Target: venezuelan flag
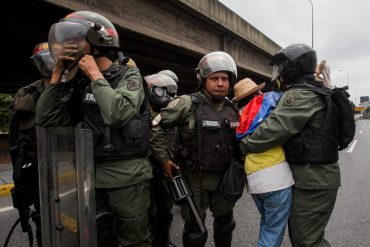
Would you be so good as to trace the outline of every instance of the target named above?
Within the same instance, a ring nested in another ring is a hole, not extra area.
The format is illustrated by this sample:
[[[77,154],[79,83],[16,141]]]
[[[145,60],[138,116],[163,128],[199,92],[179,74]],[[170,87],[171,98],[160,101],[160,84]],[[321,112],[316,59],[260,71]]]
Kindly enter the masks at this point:
[[[264,120],[276,106],[280,98],[283,93],[281,92],[272,91],[272,92],[263,93],[263,94],[255,96],[246,106],[242,111],[240,115],[240,121],[239,125],[236,130],[236,138],[239,140],[243,138],[243,137],[252,133]]]

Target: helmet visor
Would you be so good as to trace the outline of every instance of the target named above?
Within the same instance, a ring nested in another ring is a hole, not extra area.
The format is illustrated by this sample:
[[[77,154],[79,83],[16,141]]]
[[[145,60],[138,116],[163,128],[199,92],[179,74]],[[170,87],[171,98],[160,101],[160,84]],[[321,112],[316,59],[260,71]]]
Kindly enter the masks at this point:
[[[60,22],[52,25],[50,29],[48,39],[50,52],[56,64],[61,57],[65,56],[74,57],[78,61],[84,54],[83,50],[85,49],[88,44],[86,40],[86,33],[90,27],[87,26],[80,23],[66,22]],[[74,44],[73,51],[71,51],[67,47]]]
[[[33,62],[41,74],[45,77],[51,77],[52,72],[54,68],[54,61],[49,51],[48,50],[44,50],[44,51],[39,52],[32,56],[31,58],[33,61]]]
[[[155,74],[146,78],[148,85],[149,88],[154,87],[164,88],[170,95],[176,95],[178,87],[174,80],[170,77],[166,75],[162,74]]]
[[[209,54],[208,54],[202,58],[198,66],[200,75],[202,78],[206,78],[212,73],[220,71],[226,71],[231,72],[231,73],[236,79],[237,75],[237,70],[236,65],[234,61],[230,55],[224,52],[213,52]],[[230,81],[235,78],[229,78]]]
[[[277,80],[281,73],[283,68],[283,64],[274,64],[273,68],[271,82],[272,80],[272,82]]]

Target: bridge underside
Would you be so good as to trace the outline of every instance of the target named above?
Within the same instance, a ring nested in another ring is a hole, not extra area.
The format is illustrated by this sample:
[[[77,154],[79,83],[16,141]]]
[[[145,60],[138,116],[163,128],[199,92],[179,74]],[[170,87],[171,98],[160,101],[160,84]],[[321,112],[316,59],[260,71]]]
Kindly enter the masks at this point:
[[[3,27],[2,38],[2,61],[3,67],[0,71],[0,92],[14,93],[19,88],[39,78],[39,74],[29,58],[33,48],[39,42],[47,41],[50,26],[71,12],[81,10],[91,10],[102,14],[109,18],[115,25],[120,35],[121,46],[124,54],[134,59],[144,76],[165,69],[171,69],[180,77],[180,93],[194,92],[197,84],[194,70],[200,58],[207,52],[218,50],[223,50],[230,53],[236,60],[239,71],[238,78],[250,77],[258,82],[267,80],[271,72],[268,63],[272,57],[270,53],[252,45],[234,34],[227,33],[226,29],[209,20],[179,1],[162,1],[136,0],[120,1],[104,0],[67,1],[63,0],[45,1],[14,0],[7,2],[10,6],[6,8],[1,8],[1,18]]]

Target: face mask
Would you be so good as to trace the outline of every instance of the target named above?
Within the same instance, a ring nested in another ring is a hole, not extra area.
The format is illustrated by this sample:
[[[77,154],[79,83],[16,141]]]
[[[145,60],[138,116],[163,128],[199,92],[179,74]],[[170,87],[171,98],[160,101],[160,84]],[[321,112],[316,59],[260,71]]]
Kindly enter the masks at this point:
[[[154,86],[151,90],[150,95],[150,100],[154,107],[159,109],[164,108],[165,108],[172,99],[174,97],[171,97],[168,93],[166,89],[159,87]]]

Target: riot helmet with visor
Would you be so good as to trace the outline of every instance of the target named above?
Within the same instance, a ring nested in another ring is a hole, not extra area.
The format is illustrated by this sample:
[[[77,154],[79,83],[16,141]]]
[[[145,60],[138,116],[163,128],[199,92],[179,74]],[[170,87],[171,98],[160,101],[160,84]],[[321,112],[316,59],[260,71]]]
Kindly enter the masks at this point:
[[[293,44],[276,53],[272,59],[273,68],[271,81],[274,82],[278,80],[285,84],[290,84],[299,78],[307,74],[312,74],[315,72],[317,61],[316,52],[310,47],[304,44]]]
[[[50,78],[55,65],[54,61],[50,53],[48,44],[47,42],[43,42],[38,44],[34,47],[32,54],[32,56],[30,57],[34,64],[41,74],[41,75],[45,77]]]
[[[97,47],[101,50],[112,50],[116,53],[120,46],[118,34],[113,24],[108,19],[101,15],[90,11],[78,11],[70,14],[50,27],[48,40],[51,54],[56,64],[62,56],[74,57],[74,62],[66,62],[66,67],[70,73],[69,77],[73,77],[77,70],[77,63],[84,55],[91,54],[95,57],[96,54],[92,54],[94,52],[93,47]],[[113,56],[111,60],[115,59]]]
[[[236,81],[237,75],[237,68],[234,60],[228,53],[220,51],[215,51],[217,52],[212,52],[205,55],[200,61],[196,70],[199,84],[199,90],[203,88],[205,79],[212,73],[224,71],[228,73],[229,79],[230,84]]]

